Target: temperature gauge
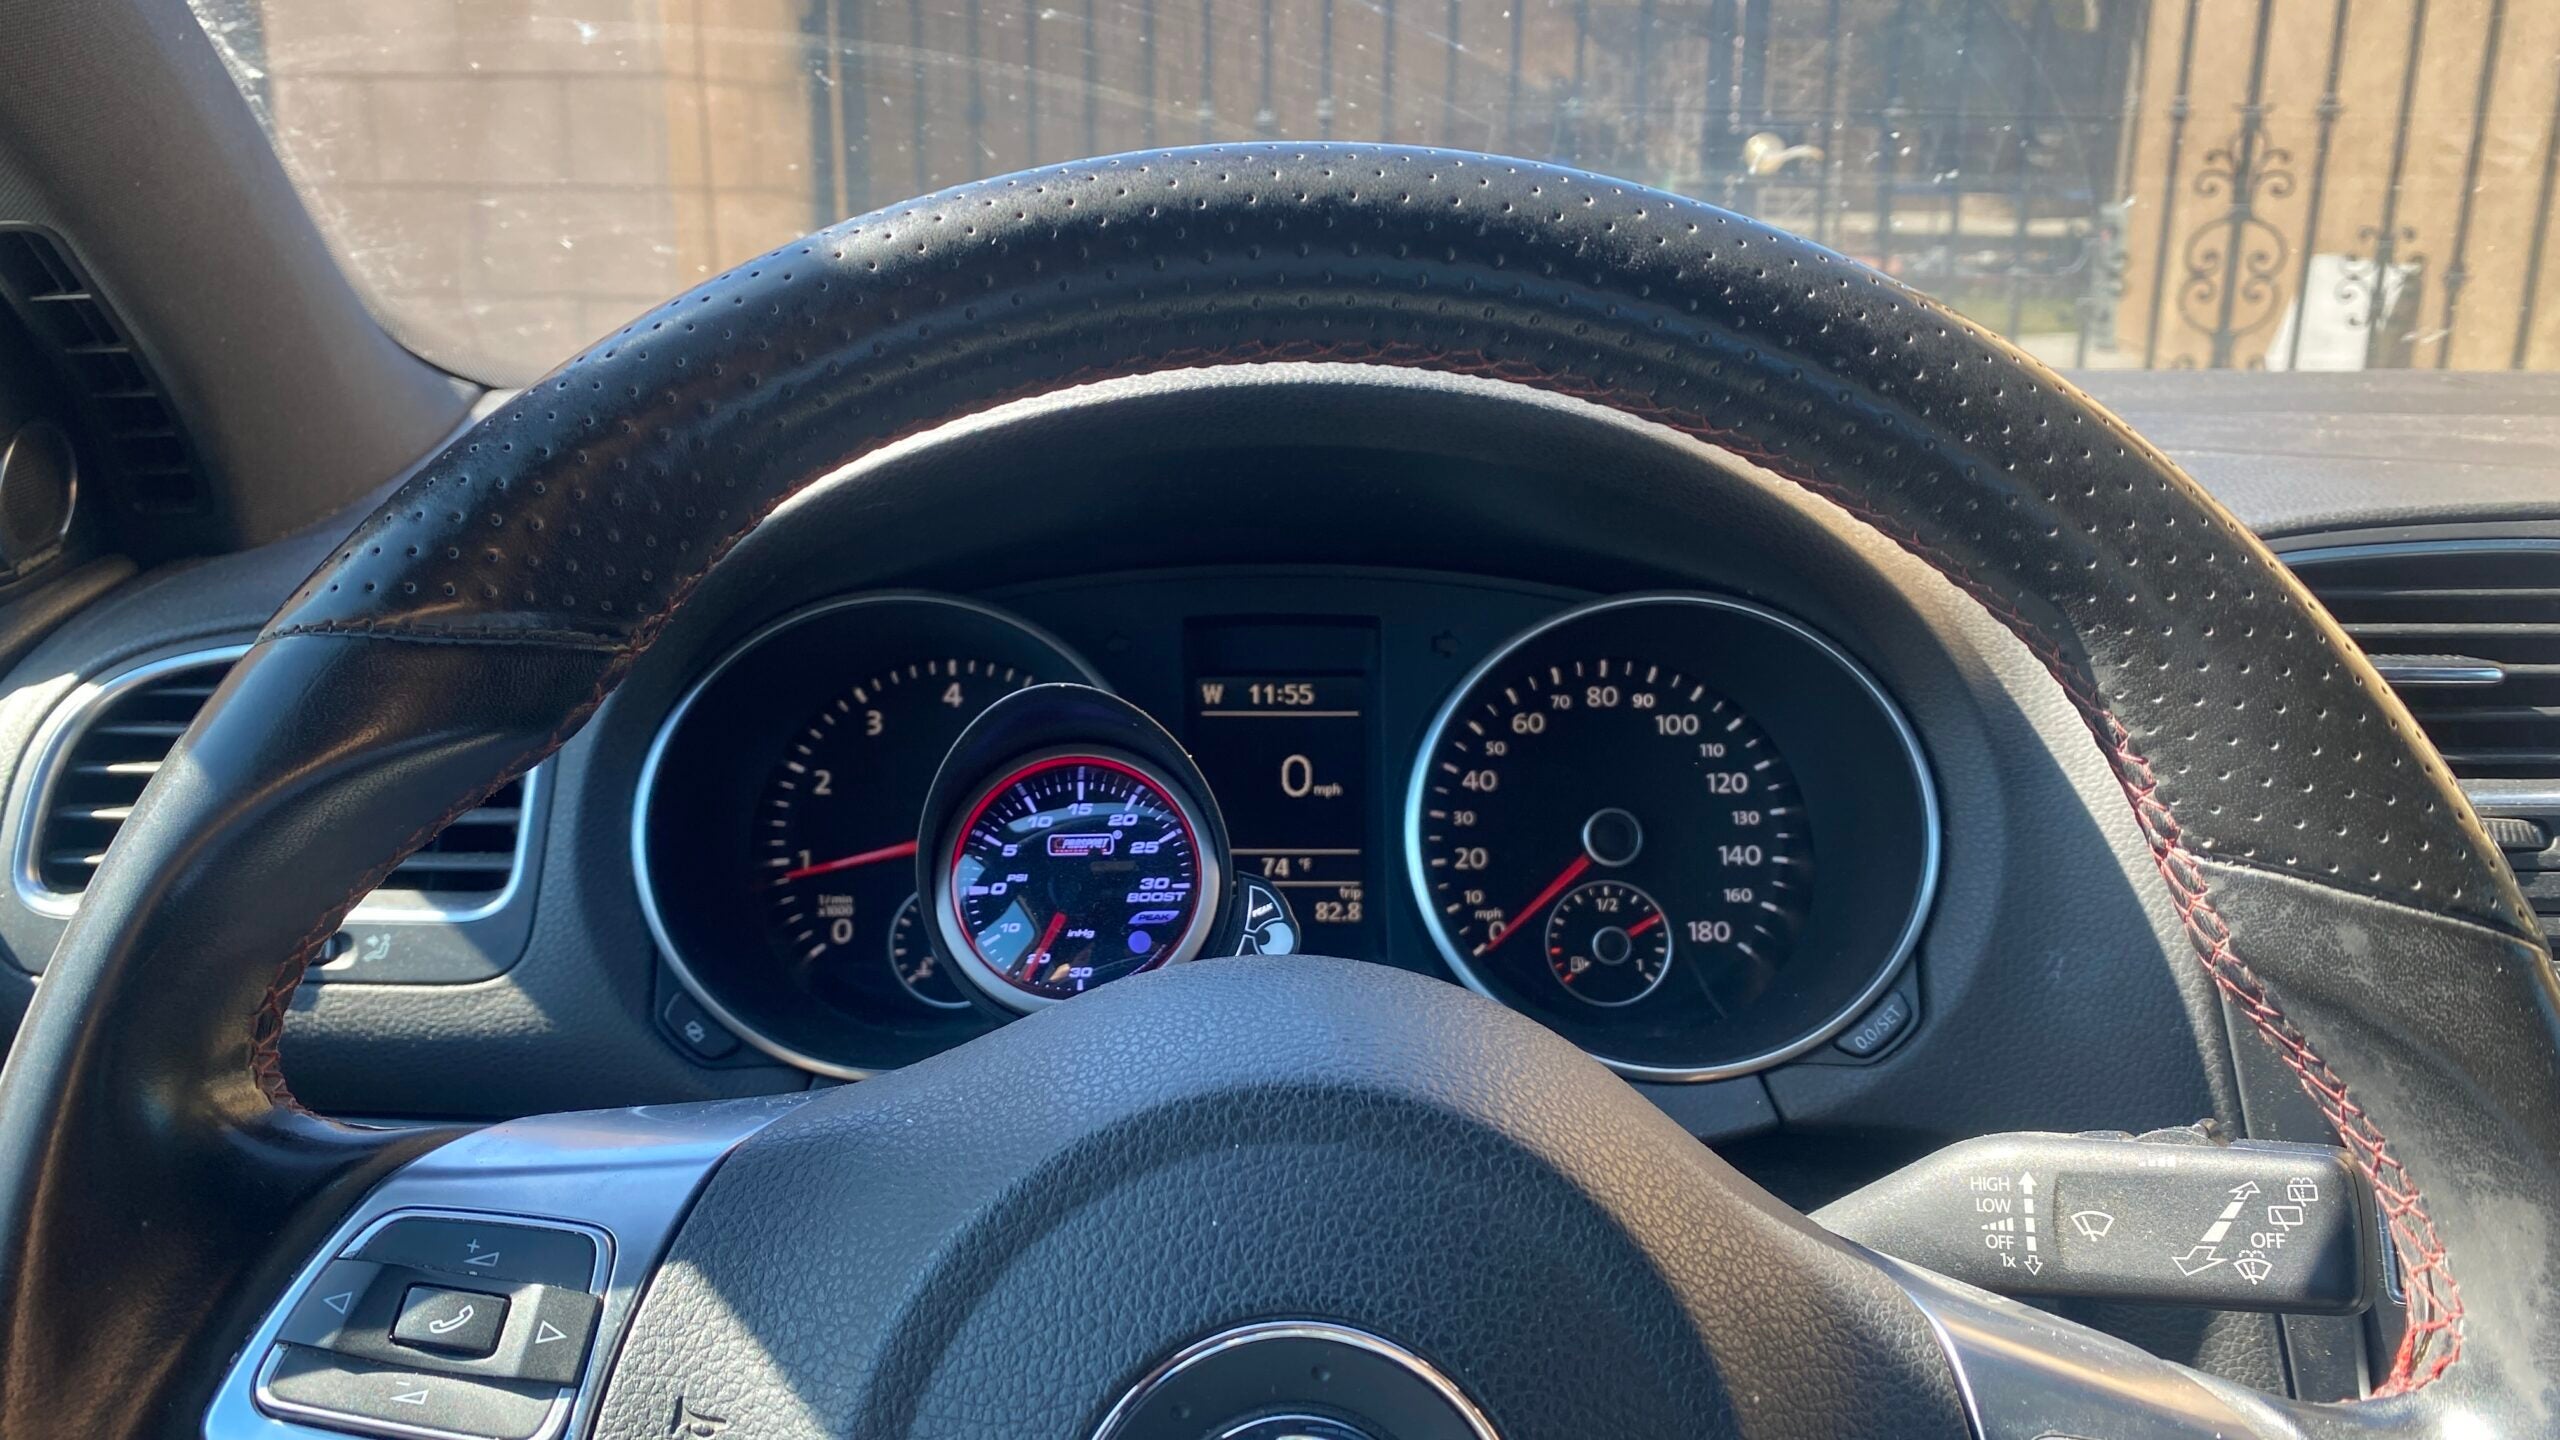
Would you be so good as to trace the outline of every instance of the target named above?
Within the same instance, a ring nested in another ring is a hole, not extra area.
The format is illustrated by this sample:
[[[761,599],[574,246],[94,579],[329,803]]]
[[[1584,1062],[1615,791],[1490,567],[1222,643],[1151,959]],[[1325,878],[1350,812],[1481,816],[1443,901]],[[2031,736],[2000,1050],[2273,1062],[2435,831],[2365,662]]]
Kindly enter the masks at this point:
[[[888,950],[892,972],[902,989],[917,1001],[937,1010],[970,1010],[971,1003],[925,935],[918,916],[919,898],[910,894],[891,922]]]

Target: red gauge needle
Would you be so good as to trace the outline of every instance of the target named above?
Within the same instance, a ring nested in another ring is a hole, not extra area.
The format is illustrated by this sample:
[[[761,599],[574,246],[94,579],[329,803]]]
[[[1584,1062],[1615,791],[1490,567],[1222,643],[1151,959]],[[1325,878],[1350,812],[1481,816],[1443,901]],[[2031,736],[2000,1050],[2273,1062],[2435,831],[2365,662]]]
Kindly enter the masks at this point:
[[[1545,907],[1587,871],[1593,862],[1587,854],[1579,855],[1525,905],[1512,914],[1518,918],[1507,922],[1501,931],[1473,952],[1478,958],[1488,954],[1524,925],[1529,918]]]
[[[1663,914],[1659,911],[1628,928],[1625,933],[1631,938],[1641,935],[1661,924],[1664,918]]]
[[[1066,914],[1062,910],[1053,914],[1036,945],[1028,952],[1022,975],[1024,981],[1031,981],[1035,970],[1044,958],[1049,954],[1051,946],[1068,923]]]
[[[920,847],[918,841],[911,839],[900,843],[807,865],[787,871],[778,878],[782,882],[790,882],[813,876],[837,872],[876,863],[914,857]]]

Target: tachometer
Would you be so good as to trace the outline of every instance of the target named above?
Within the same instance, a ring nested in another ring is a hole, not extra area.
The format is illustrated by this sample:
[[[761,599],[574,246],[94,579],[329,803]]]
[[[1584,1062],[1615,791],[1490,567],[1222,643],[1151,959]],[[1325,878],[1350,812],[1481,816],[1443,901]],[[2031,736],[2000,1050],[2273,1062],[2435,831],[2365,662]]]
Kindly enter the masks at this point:
[[[1699,1079],[1773,1062],[1824,1038],[1873,997],[1911,947],[1935,864],[1934,806],[1911,732],[1871,680],[1836,647],[1795,622],[1747,604],[1708,597],[1662,596],[1604,602],[1567,613],[1500,648],[1454,695],[1428,738],[1409,788],[1408,849],[1414,887],[1441,952],[1461,981],[1541,1018],[1629,1074]]]
[[[783,962],[804,974],[809,988],[858,1007],[895,994],[877,982],[890,978],[895,961],[883,962],[897,912],[913,891],[918,812],[933,770],[964,728],[996,698],[1045,678],[1006,658],[971,655],[932,655],[872,670],[821,703],[777,758],[762,787],[754,830],[766,942]]]
[[[655,932],[675,974],[715,1016],[765,1051],[815,1071],[849,1076],[911,1062],[984,1030],[990,1022],[952,975],[917,915],[919,822],[926,792],[955,739],[996,701],[1042,682],[1090,679],[1090,672],[1056,642],[1019,621],[973,602],[931,595],[891,594],[837,600],[790,616],[753,635],[711,669],[671,715],[644,770],[634,838],[642,893]]]

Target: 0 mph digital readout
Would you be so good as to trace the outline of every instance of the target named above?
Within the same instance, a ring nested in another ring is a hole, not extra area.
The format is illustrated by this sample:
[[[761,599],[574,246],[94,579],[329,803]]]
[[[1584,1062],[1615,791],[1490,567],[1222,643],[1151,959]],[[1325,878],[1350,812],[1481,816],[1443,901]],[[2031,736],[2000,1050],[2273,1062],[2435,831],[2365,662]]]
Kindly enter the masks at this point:
[[[1367,894],[1369,809],[1368,685],[1358,676],[1201,676],[1191,683],[1191,732],[1195,757],[1217,794],[1228,825],[1237,869],[1281,889],[1308,933],[1304,950],[1325,954],[1362,955],[1371,935]]]

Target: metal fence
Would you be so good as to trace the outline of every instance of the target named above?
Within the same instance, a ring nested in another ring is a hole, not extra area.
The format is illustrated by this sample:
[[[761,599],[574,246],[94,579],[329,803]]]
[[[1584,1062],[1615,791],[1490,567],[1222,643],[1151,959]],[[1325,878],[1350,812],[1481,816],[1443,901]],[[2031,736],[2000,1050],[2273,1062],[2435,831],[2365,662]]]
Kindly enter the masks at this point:
[[[2546,344],[2539,306],[2560,127],[2560,22],[2505,0],[1531,0],[1497,6],[1451,0],[904,0],[817,0],[808,13],[813,212],[823,219],[1016,165],[1164,144],[1259,137],[1380,138],[1548,157],[1702,197],[1795,229],[1901,277],[2062,364],[2310,368],[2537,363]]]

